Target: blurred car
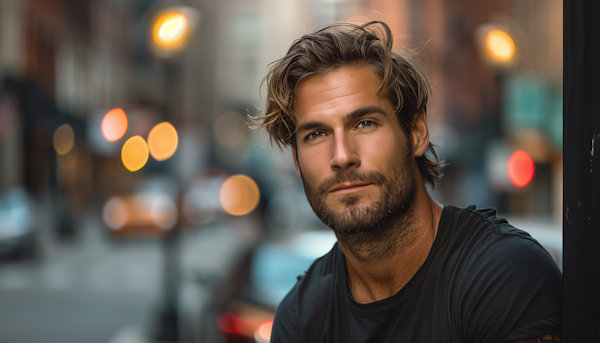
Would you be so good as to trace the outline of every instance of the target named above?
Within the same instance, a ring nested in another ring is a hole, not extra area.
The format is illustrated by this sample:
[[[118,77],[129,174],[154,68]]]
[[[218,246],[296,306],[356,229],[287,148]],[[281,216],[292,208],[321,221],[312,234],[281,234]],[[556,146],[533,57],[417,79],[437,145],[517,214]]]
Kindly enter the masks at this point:
[[[162,236],[171,230],[177,223],[179,212],[176,201],[177,201],[178,185],[170,178],[156,178],[141,182],[133,193],[116,195],[111,197],[104,203],[102,211],[102,221],[110,233],[116,237],[139,236]]]
[[[315,260],[330,251],[337,240],[332,231],[326,230],[309,230],[311,231],[292,232],[267,241],[258,247],[251,258],[248,277],[233,299],[225,304],[222,311],[215,320],[225,342],[230,343],[240,343],[253,342],[266,343],[270,341],[271,329],[276,308],[295,284],[298,277],[304,274]]]
[[[0,257],[13,259],[28,258],[34,257],[36,250],[36,227],[33,218],[35,218],[32,209],[33,205],[23,187],[17,187],[11,189],[0,196]]]
[[[102,221],[106,229],[115,237],[162,236],[169,232],[180,220],[189,226],[197,227],[206,224],[215,218],[222,210],[219,200],[219,191],[227,175],[215,172],[214,174],[202,175],[193,181],[191,185],[179,196],[180,190],[176,181],[168,177],[149,179],[139,184],[134,192],[112,196],[104,203],[102,211]]]

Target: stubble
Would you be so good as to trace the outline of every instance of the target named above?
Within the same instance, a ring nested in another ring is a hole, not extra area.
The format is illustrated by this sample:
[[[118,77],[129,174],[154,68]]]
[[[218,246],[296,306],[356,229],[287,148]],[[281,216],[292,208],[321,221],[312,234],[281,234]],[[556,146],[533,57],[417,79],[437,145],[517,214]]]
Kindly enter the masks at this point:
[[[359,261],[369,261],[385,259],[411,243],[411,238],[415,236],[412,229],[415,220],[414,215],[414,204],[416,196],[416,186],[415,163],[414,158],[408,152],[412,151],[409,146],[405,155],[391,162],[391,172],[387,177],[378,171],[360,172],[355,169],[351,169],[336,173],[317,186],[311,184],[302,176],[304,188],[309,202],[317,216],[330,228],[335,232],[341,245],[347,248]],[[368,205],[359,205],[362,194],[352,194],[341,197],[335,200],[345,205],[341,211],[336,211],[324,202],[330,188],[343,182],[350,182],[371,183],[380,189],[379,198]]]

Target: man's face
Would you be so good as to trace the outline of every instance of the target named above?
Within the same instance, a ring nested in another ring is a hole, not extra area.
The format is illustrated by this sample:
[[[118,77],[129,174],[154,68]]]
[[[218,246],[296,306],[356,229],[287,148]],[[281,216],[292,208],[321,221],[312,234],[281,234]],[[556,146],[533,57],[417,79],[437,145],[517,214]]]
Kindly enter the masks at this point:
[[[314,76],[300,83],[296,90],[296,101],[294,109],[297,115],[296,146],[294,152],[296,170],[302,179],[308,200],[318,217],[338,234],[349,235],[361,232],[376,231],[392,220],[402,219],[411,208],[416,194],[415,163],[411,137],[406,137],[398,121],[391,102],[382,94],[376,94],[382,79],[368,67],[343,67],[324,75]]]

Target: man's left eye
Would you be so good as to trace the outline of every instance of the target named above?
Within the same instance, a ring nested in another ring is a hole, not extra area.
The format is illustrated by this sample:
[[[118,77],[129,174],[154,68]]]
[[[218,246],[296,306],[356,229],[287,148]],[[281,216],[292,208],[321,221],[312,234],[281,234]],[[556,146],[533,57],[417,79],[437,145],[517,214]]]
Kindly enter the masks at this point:
[[[366,120],[359,122],[360,123],[356,126],[360,128],[365,128],[373,126],[375,123],[373,121],[367,120]]]

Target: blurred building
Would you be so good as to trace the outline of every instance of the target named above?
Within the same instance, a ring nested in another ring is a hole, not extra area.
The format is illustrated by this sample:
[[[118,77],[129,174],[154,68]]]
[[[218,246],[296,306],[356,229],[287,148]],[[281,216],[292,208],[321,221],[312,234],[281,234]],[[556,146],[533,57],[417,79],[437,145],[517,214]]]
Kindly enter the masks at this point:
[[[432,192],[445,203],[464,205],[470,201],[483,206],[495,206],[506,212],[548,216],[560,209],[562,74],[562,0],[549,0],[480,2],[469,0],[368,0],[362,1],[340,0],[285,1],[265,0],[185,1],[200,12],[199,28],[179,62],[177,75],[166,76],[164,63],[151,56],[148,46],[148,32],[153,10],[178,1],[117,0],[5,0],[0,3],[0,78],[4,80],[0,100],[0,191],[21,184],[35,194],[53,188],[76,206],[128,191],[147,174],[169,173],[188,183],[205,166],[216,165],[230,173],[243,172],[256,174],[268,196],[270,186],[300,188],[288,153],[271,149],[264,137],[246,134],[237,147],[220,144],[214,126],[225,113],[236,113],[243,118],[249,113],[262,115],[260,83],[270,63],[283,56],[294,39],[322,25],[336,21],[385,20],[393,31],[397,48],[410,47],[421,49],[422,65],[430,71],[434,92],[428,107],[432,139],[443,144],[438,153],[450,164],[439,188]],[[170,162],[151,161],[142,172],[128,173],[120,161],[118,147],[99,144],[91,134],[101,115],[113,107],[123,107],[130,117],[131,129],[126,135],[147,134],[147,129],[162,120],[168,120],[180,129],[182,147]],[[517,54],[509,69],[487,64],[477,34],[485,25],[499,25],[509,29],[515,41]],[[536,174],[531,184],[521,189],[497,178],[492,170],[514,149],[524,149],[536,161]],[[53,132],[65,122],[74,129],[78,158],[73,168],[62,168],[51,145]],[[277,177],[267,176],[257,171],[267,164]],[[244,131],[243,126],[231,124],[232,130]]]
[[[40,203],[45,213],[51,213],[52,226],[62,235],[72,235],[75,229],[75,219],[90,209],[94,199],[98,165],[90,151],[87,136],[88,122],[96,111],[118,106],[126,106],[129,102],[128,86],[131,70],[132,52],[129,45],[132,22],[130,7],[120,1],[26,0],[8,0],[0,2],[0,166],[0,194],[16,187],[22,187]],[[68,125],[72,133],[70,137],[72,148],[63,156],[55,151],[56,131],[62,125]]]

